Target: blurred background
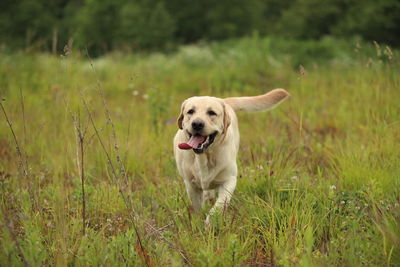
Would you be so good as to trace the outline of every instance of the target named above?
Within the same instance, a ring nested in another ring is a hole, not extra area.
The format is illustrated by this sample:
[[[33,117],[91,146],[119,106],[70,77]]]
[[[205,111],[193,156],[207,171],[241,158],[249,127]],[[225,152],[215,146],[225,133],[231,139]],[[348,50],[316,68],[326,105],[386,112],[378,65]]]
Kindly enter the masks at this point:
[[[179,45],[208,41],[229,39],[252,35],[305,39],[319,39],[328,35],[340,38],[355,37],[369,41],[375,41],[393,46],[400,46],[400,1],[396,0],[248,0],[189,1],[181,0],[60,0],[44,0],[2,0],[0,4],[0,51],[20,50],[62,53],[66,43],[79,50],[88,49],[91,55],[96,56],[112,51],[155,51],[171,51]]]

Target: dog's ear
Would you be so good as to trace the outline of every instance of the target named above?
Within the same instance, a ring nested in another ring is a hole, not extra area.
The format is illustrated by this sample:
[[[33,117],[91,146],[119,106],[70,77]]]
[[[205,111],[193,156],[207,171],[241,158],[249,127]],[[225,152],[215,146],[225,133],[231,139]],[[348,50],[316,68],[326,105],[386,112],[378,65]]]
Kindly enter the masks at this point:
[[[183,124],[184,114],[183,116],[184,108],[186,103],[186,99],[182,104],[181,107],[181,111],[179,116],[177,120],[178,127],[181,129],[183,129],[183,125],[182,122]]]
[[[223,131],[224,137],[226,133],[229,126],[230,126],[231,122],[231,118],[227,110],[227,105],[226,107],[225,103],[222,103],[224,112],[224,116],[223,123],[224,124]]]

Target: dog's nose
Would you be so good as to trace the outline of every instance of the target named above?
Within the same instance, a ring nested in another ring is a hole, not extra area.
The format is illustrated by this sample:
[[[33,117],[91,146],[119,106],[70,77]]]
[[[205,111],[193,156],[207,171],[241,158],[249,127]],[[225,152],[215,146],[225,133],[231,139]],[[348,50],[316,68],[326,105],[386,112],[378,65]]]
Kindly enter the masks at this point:
[[[204,121],[200,119],[195,119],[192,123],[192,125],[191,123],[193,129],[197,131],[199,131],[203,129],[205,125]]]

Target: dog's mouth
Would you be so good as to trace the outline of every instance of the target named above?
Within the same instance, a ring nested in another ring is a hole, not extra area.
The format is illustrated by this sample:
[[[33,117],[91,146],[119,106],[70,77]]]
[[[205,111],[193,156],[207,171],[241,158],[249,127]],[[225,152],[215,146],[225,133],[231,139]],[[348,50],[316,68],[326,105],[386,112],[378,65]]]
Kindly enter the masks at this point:
[[[188,142],[179,144],[178,147],[181,149],[186,149],[184,150],[192,149],[196,154],[200,154],[202,153],[213,143],[218,132],[217,131],[212,134],[207,136],[203,136],[199,134],[192,134],[188,132],[190,138]]]

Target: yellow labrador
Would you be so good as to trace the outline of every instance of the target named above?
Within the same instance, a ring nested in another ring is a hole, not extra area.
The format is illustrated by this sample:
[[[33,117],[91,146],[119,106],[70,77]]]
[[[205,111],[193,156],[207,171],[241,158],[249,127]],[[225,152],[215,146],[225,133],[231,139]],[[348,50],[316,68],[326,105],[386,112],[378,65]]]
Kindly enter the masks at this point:
[[[248,97],[233,97],[224,99],[206,96],[197,96],[186,99],[182,105],[178,123],[179,128],[174,139],[174,153],[179,174],[183,177],[188,195],[195,210],[199,210],[216,192],[218,196],[214,205],[207,216],[206,223],[208,223],[211,215],[220,208],[228,204],[235,189],[237,177],[237,169],[236,158],[239,147],[239,136],[238,123],[235,111],[241,110],[248,111],[260,111],[272,109],[288,97],[289,93],[283,89],[275,89],[263,95]]]

